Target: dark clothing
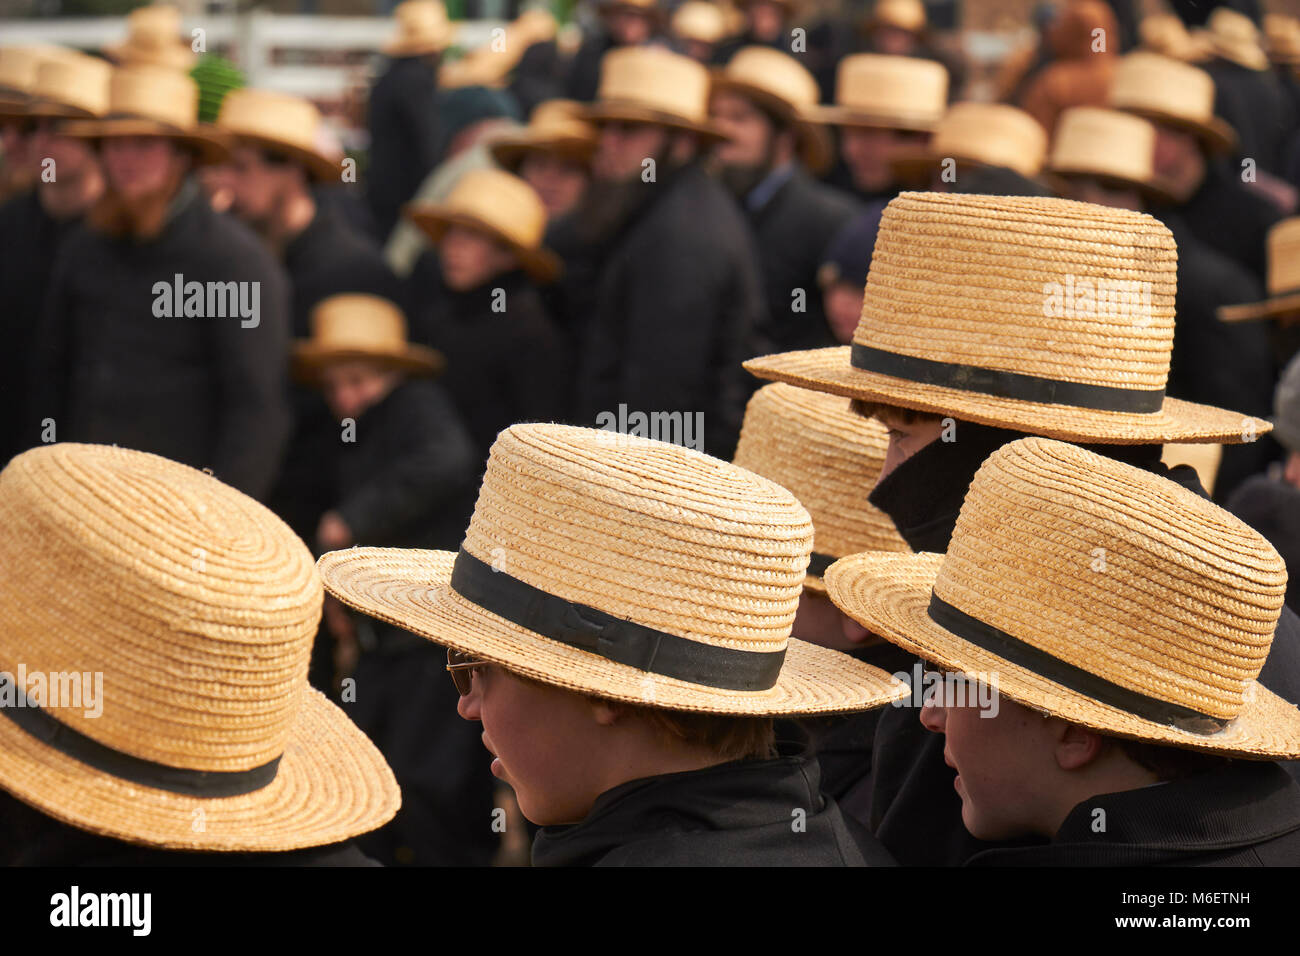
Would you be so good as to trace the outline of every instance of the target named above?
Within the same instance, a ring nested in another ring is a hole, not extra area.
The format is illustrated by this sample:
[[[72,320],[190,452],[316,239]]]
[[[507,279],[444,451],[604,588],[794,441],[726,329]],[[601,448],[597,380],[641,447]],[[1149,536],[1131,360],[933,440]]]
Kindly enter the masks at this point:
[[[582,102],[591,102],[595,100],[598,91],[601,65],[604,55],[617,45],[605,30],[598,28],[586,35],[569,63],[564,82],[564,97]]]
[[[27,866],[60,867],[64,866],[241,867],[372,867],[380,865],[367,856],[351,841],[281,852],[179,851],[139,845],[88,832],[54,819],[4,792],[0,792],[0,866]]]
[[[866,832],[851,826],[833,801],[820,791],[817,764],[810,756],[803,754],[764,760],[736,761],[698,770],[633,780],[600,795],[583,821],[575,825],[542,827],[533,844],[534,866],[886,866],[893,861]]]
[[[426,254],[411,275],[411,294],[423,302],[417,336],[443,354],[447,363],[441,382],[469,430],[480,459],[485,459],[500,430],[518,422],[565,421],[570,404],[572,356],[563,336],[546,311],[533,280],[520,270],[496,276],[475,289],[457,293],[444,285],[433,254]]]
[[[1300,613],[1300,490],[1282,480],[1276,480],[1262,474],[1250,478],[1240,485],[1226,503],[1227,509],[1267,538],[1286,563],[1288,573],[1287,604],[1293,611]]]
[[[371,89],[368,108],[370,143],[367,196],[380,242],[385,240],[398,220],[401,206],[413,196],[427,175],[438,163],[442,146],[437,107],[437,58],[417,56],[394,58]]]
[[[528,118],[539,103],[552,99],[561,98],[564,94],[562,63],[557,44],[552,40],[535,42],[526,49],[512,74],[508,89],[518,104],[523,118]]]
[[[47,214],[34,189],[17,195],[0,206],[0,294],[5,306],[0,312],[0,338],[5,344],[0,353],[0,386],[5,414],[0,417],[0,469],[14,456],[40,441],[39,414],[33,419],[28,406],[31,398],[28,380],[36,331],[44,311],[52,269],[60,242],[80,220],[57,221]]]
[[[754,332],[764,327],[766,311],[752,233],[732,198],[695,163],[670,172],[661,168],[658,182],[644,186],[655,195],[624,229],[601,268],[599,289],[579,372],[579,423],[594,424],[600,412],[617,413],[620,404],[643,413],[703,413],[706,452],[730,460],[738,438],[744,405],[753,387],[740,363],[763,350]]]
[[[174,214],[157,238],[141,242],[79,228],[63,242],[54,269],[35,359],[37,400],[30,410],[31,428],[46,416],[56,419],[59,440],[112,444],[154,453],[199,468],[210,468],[219,479],[255,497],[265,497],[279,467],[289,427],[286,376],[289,333],[288,292],[284,275],[256,236],[234,219],[214,212],[190,180],[177,197]],[[178,314],[174,291],[176,284],[206,291],[193,300],[184,292],[183,304],[197,304],[202,316]],[[242,318],[239,305],[256,314]]]
[[[1284,175],[1287,138],[1295,125],[1295,116],[1286,90],[1272,69],[1254,70],[1223,59],[1215,59],[1204,67],[1215,82],[1215,112],[1237,131],[1239,142],[1238,155],[1254,159],[1258,168],[1278,176]]]
[[[1224,770],[1137,789],[1096,796],[1075,806],[1050,843],[1017,849],[989,849],[968,860],[968,866],[1160,866],[1229,867],[1300,866],[1300,786],[1275,763],[1241,761]],[[1094,831],[1095,810],[1104,810],[1105,829]]]
[[[757,210],[745,206],[756,236],[770,322],[769,335],[773,351],[780,352],[838,345],[826,320],[817,274],[827,247],[839,231],[862,209],[852,197],[813,180],[802,168],[796,168],[788,180]],[[795,311],[795,290],[803,290],[801,311]]]

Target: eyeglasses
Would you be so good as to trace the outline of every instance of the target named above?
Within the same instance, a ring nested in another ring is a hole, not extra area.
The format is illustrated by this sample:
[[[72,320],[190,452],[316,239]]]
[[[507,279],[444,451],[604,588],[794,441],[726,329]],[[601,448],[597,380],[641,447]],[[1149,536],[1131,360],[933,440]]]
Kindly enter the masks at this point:
[[[481,661],[448,647],[446,669],[451,675],[454,684],[461,697],[468,696],[472,689],[473,669],[487,666],[487,662]]]

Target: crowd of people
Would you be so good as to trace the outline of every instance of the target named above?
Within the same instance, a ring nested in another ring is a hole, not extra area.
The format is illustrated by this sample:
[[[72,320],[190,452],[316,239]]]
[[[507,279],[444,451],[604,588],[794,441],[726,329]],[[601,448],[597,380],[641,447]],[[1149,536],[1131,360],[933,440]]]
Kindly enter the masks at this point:
[[[1184,5],[1138,22],[1125,0],[1060,0],[1037,19],[1041,37],[983,77],[914,0],[814,15],[797,1],[601,0],[575,44],[536,8],[459,57],[441,0],[400,3],[366,107],[367,149],[349,156],[314,103],[204,70],[174,7],[143,6],[127,17],[125,41],[99,51],[0,46],[0,285],[6,413],[0,424],[0,789],[0,859],[12,864],[319,865],[1299,865],[1300,618],[1300,395],[1300,22],[1235,5]]]

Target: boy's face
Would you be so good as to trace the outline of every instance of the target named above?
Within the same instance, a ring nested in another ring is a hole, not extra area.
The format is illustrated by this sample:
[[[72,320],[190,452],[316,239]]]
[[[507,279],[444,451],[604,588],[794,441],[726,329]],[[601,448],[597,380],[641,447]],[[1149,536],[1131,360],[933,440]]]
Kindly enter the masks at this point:
[[[805,588],[801,594],[792,632],[794,638],[835,650],[849,651],[861,648],[870,635],[867,629],[846,615],[825,595]]]
[[[905,461],[940,437],[944,429],[944,420],[940,418],[919,420],[909,423],[887,413],[882,413],[879,418],[888,431],[889,443],[878,481],[882,481],[894,470]]]
[[[1294,487],[1300,489],[1300,451],[1291,451],[1286,460],[1284,475],[1286,481]]]
[[[460,226],[453,225],[446,230],[439,245],[439,259],[445,284],[454,291],[466,291],[476,288],[497,275],[517,267],[517,259],[511,251],[495,239],[482,232]]]
[[[925,144],[930,134],[887,129],[863,128],[848,126],[841,129],[841,156],[851,175],[854,187],[864,192],[877,192],[885,190],[895,183],[891,160],[900,149],[913,145]]]
[[[400,382],[400,373],[373,362],[365,360],[349,360],[326,365],[319,373],[319,385],[326,403],[334,417],[340,421],[346,418],[357,419],[369,408],[384,398]]]
[[[458,712],[463,719],[482,722],[484,746],[493,754],[492,773],[513,787],[523,816],[539,826],[579,823],[587,814],[596,798],[607,788],[603,783],[602,743],[592,701],[579,694],[548,685],[522,681],[501,667],[489,665],[474,670],[471,693],[459,699]]]
[[[586,188],[589,177],[585,165],[562,157],[540,153],[534,153],[527,156],[519,166],[519,175],[534,188],[546,209],[549,218],[553,220],[566,214],[576,206]]]
[[[125,136],[104,139],[101,149],[101,157],[106,177],[111,186],[128,201],[160,193],[184,171],[189,162],[184,152],[169,140],[160,136]]]

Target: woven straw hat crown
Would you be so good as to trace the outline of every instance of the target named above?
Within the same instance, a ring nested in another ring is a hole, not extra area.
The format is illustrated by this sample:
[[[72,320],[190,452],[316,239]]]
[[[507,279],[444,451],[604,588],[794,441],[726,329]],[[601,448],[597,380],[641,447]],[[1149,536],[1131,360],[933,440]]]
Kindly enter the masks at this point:
[[[877,0],[873,8],[870,22],[874,25],[886,25],[913,32],[919,32],[925,28],[927,20],[925,8],[920,0]]]
[[[451,41],[453,29],[441,0],[407,0],[395,8],[393,13],[396,24],[396,35],[384,46],[384,52],[395,55],[414,55],[437,52],[448,46]]]
[[[1214,9],[1207,22],[1207,35],[1212,51],[1217,55],[1247,68],[1259,71],[1269,69],[1268,59],[1262,47],[1259,30],[1249,16],[1224,6],[1220,6]]]
[[[1221,719],[1232,719],[1241,711],[1268,653],[1285,595],[1286,568],[1276,551],[1261,535],[1224,510],[1179,485],[1071,445],[1040,439],[1027,439],[1003,447],[986,461],[972,482],[933,588],[936,596],[986,624],[1117,685]]]
[[[290,529],[254,501],[200,472],[155,456],[104,446],[56,444],[18,455],[0,475],[0,602],[5,607],[6,626],[0,633],[0,669],[13,673],[21,662],[29,672],[102,672],[104,713],[97,719],[72,706],[53,710],[59,721],[111,748],[168,766],[213,771],[246,771],[282,755],[298,710],[323,596],[310,553]]]
[[[47,112],[71,115],[102,116],[108,111],[112,68],[106,61],[90,56],[77,54],[45,61],[39,65],[31,92],[36,102],[33,106],[33,112]]]
[[[170,5],[156,4],[141,7],[130,12],[127,17],[128,36],[123,43],[107,47],[106,51],[120,64],[128,66],[152,65],[168,69],[184,71],[191,67],[196,57],[190,45],[182,39],[182,20],[180,10]]]
[[[621,111],[625,118],[653,121],[657,118],[691,126],[707,127],[710,78],[707,68],[690,58],[656,47],[629,47],[610,50],[603,59],[593,116],[610,115],[617,119],[616,111]]]
[[[1270,229],[1267,239],[1267,286],[1270,296],[1300,291],[1300,217],[1290,217],[1279,222]]]
[[[549,153],[567,156],[578,162],[586,162],[594,149],[596,141],[596,129],[583,119],[583,105],[574,100],[554,99],[537,104],[526,127],[495,137],[488,147],[496,161],[511,171],[516,171],[524,156],[531,152]]]
[[[242,88],[232,91],[223,99],[216,124],[217,129],[237,137],[241,137],[286,154],[303,162],[316,178],[337,176],[338,166],[322,153],[319,147],[322,130],[322,120],[318,108],[306,98],[251,88]]]
[[[682,38],[708,44],[716,43],[728,35],[728,25],[726,15],[716,3],[699,0],[686,0],[675,11],[670,21],[672,33]]]
[[[1047,136],[1041,125],[1028,113],[1012,106],[971,102],[953,104],[935,128],[929,151],[931,156],[1009,168],[1027,177],[1033,177],[1041,171],[1047,149]]]
[[[408,342],[405,316],[398,307],[384,298],[366,294],[337,294],[324,299],[313,308],[310,316],[312,332],[310,339],[294,344],[294,359],[298,373],[308,375],[323,363],[344,358],[367,358],[414,372],[431,373],[441,369],[445,363],[441,354],[430,348]]]
[[[1114,110],[1092,107],[1074,107],[1064,111],[1058,121],[1048,165],[1051,170],[1058,173],[1098,176],[1135,184],[1149,184],[1154,179],[1155,127],[1143,118]]]
[[[178,131],[192,130],[197,124],[199,94],[197,84],[188,75],[161,67],[144,65],[122,67],[114,70],[111,81],[108,112],[111,117],[128,117],[153,121]]]
[[[947,107],[948,74],[943,65],[931,60],[910,57],[875,54],[854,54],[841,59],[837,72],[835,105],[818,111],[827,122],[921,130],[930,130],[940,121]]]
[[[748,46],[738,51],[718,74],[718,81],[725,85],[742,86],[761,93],[783,105],[789,114],[799,116],[817,105],[820,94],[815,78],[806,68],[793,57],[779,50],[761,46]]]
[[[465,173],[458,181],[444,202],[427,210],[431,213],[435,210],[443,219],[469,222],[497,235],[512,245],[525,249],[540,249],[546,225],[546,211],[535,190],[525,181],[509,173],[491,169],[476,169]],[[418,222],[422,217],[421,207],[413,207],[412,215]]]
[[[848,399],[776,382],[758,390],[748,404],[733,462],[788,488],[808,511],[814,526],[814,563],[822,556],[836,558],[863,551],[909,551],[890,518],[866,500],[879,477],[889,441],[883,424],[852,412]],[[811,569],[807,585],[821,591],[820,571]]]
[[[1214,113],[1216,86],[1210,74],[1196,66],[1156,53],[1138,51],[1120,58],[1108,94],[1108,106],[1162,122],[1188,129],[1199,136],[1215,149],[1224,150],[1232,147],[1236,140],[1235,130]]]
[[[64,48],[45,45],[0,47],[0,92],[7,98],[21,98],[30,93],[35,82],[39,66],[48,61],[78,55],[73,51]]]

